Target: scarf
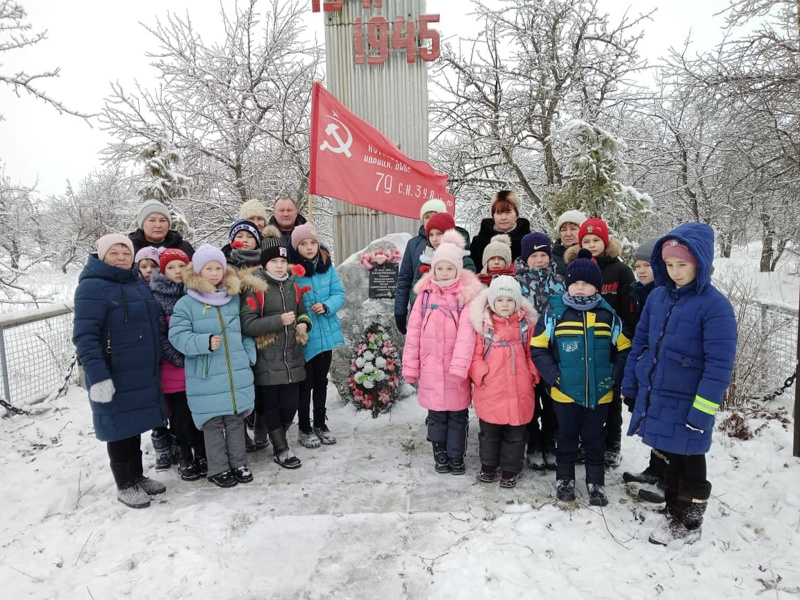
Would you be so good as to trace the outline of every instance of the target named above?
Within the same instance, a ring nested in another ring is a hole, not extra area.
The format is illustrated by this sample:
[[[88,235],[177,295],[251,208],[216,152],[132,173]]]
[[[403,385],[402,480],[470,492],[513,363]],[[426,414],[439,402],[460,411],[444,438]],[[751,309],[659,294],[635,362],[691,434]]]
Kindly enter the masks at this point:
[[[202,292],[192,289],[188,289],[186,294],[198,301],[211,306],[222,306],[227,304],[234,298],[228,294],[227,290],[218,290],[214,292]]]
[[[570,307],[580,311],[587,311],[593,309],[600,303],[602,299],[601,295],[597,293],[591,296],[571,296],[566,292],[562,297],[565,304]]]

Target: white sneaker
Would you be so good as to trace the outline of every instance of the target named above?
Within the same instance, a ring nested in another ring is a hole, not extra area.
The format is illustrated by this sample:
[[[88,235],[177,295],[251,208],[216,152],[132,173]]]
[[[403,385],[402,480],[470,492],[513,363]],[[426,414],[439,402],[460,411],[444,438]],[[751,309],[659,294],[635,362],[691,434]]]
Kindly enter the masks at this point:
[[[321,441],[319,437],[313,432],[304,432],[300,429],[298,437],[298,443],[307,448],[316,448],[321,445]]]

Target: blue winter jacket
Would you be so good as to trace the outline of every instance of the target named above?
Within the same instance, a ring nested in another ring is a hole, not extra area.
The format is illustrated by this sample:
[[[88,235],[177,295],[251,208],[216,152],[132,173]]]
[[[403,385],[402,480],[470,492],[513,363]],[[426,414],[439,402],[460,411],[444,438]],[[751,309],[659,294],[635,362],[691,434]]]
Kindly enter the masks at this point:
[[[302,258],[295,250],[291,254],[291,263],[300,265],[305,269],[306,275],[302,277],[296,277],[295,281],[301,290],[309,288],[303,295],[303,301],[312,324],[306,344],[303,348],[303,354],[306,361],[325,351],[329,351],[338,346],[344,345],[344,339],[339,318],[336,313],[342,308],[345,302],[345,292],[338,274],[331,261],[329,251],[323,246],[319,246],[328,256],[323,260],[319,254],[313,261]],[[324,314],[318,315],[309,308],[316,303],[322,303],[328,309]]]
[[[84,370],[87,387],[111,378],[116,391],[110,403],[91,403],[96,438],[106,442],[123,440],[164,424],[167,416],[160,385],[159,361],[161,356],[158,319],[159,311],[158,305],[144,282],[133,269],[122,269],[105,263],[92,253],[79,277],[79,282],[74,297],[73,342]]]
[[[732,305],[711,283],[714,242],[713,230],[710,226],[698,223],[687,223],[679,226],[656,243],[651,258],[656,286],[648,298],[637,327],[632,349],[626,366],[622,394],[636,399],[628,435],[639,434],[647,445],[662,451],[683,455],[699,455],[709,451],[716,413],[730,383],[737,343],[737,325]],[[669,279],[661,253],[664,242],[673,238],[688,246],[698,265],[696,280],[692,284],[679,288]],[[691,430],[686,424],[690,425],[702,431]]]
[[[240,317],[239,280],[234,269],[227,269],[221,285],[233,299],[220,307],[206,304],[188,295],[181,298],[175,306],[169,325],[169,340],[175,348],[185,356],[186,392],[195,425],[201,429],[208,420],[218,416],[239,414],[246,415],[253,410],[254,402],[254,379],[251,367],[256,362],[256,349],[253,339],[242,335]],[[184,283],[187,288],[203,292],[213,291],[210,283],[195,274],[190,263],[184,271]],[[221,346],[216,351],[210,351],[210,338],[214,334],[222,337]]]
[[[410,298],[412,286],[415,276],[418,272],[421,265],[420,258],[427,244],[427,239],[425,228],[421,226],[417,236],[408,241],[403,256],[398,274],[395,298],[394,313],[398,315],[407,315],[409,312]]]

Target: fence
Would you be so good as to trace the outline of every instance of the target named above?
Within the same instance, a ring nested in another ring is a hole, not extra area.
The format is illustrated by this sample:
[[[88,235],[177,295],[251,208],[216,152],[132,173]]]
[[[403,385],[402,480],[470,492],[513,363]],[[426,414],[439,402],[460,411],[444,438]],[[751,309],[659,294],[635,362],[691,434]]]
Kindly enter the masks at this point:
[[[72,307],[64,303],[43,308],[0,315],[0,373],[2,377],[2,395],[7,402],[17,407],[42,401],[61,387],[74,356],[74,348],[71,341],[73,317]]]

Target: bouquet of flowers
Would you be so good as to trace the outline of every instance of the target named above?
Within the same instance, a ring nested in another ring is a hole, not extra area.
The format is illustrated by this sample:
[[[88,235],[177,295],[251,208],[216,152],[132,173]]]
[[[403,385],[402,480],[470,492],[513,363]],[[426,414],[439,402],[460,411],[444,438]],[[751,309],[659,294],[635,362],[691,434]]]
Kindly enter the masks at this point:
[[[381,265],[387,263],[400,262],[402,259],[402,255],[398,249],[392,252],[386,250],[378,250],[373,253],[363,253],[360,258],[362,265],[365,269],[370,270],[373,268],[373,264]]]
[[[373,418],[377,418],[378,414],[390,410],[400,396],[400,376],[401,366],[397,351],[390,337],[381,324],[373,322],[365,331],[362,340],[355,350],[350,366],[350,375],[348,382],[353,401],[359,410],[366,409],[371,410]]]

